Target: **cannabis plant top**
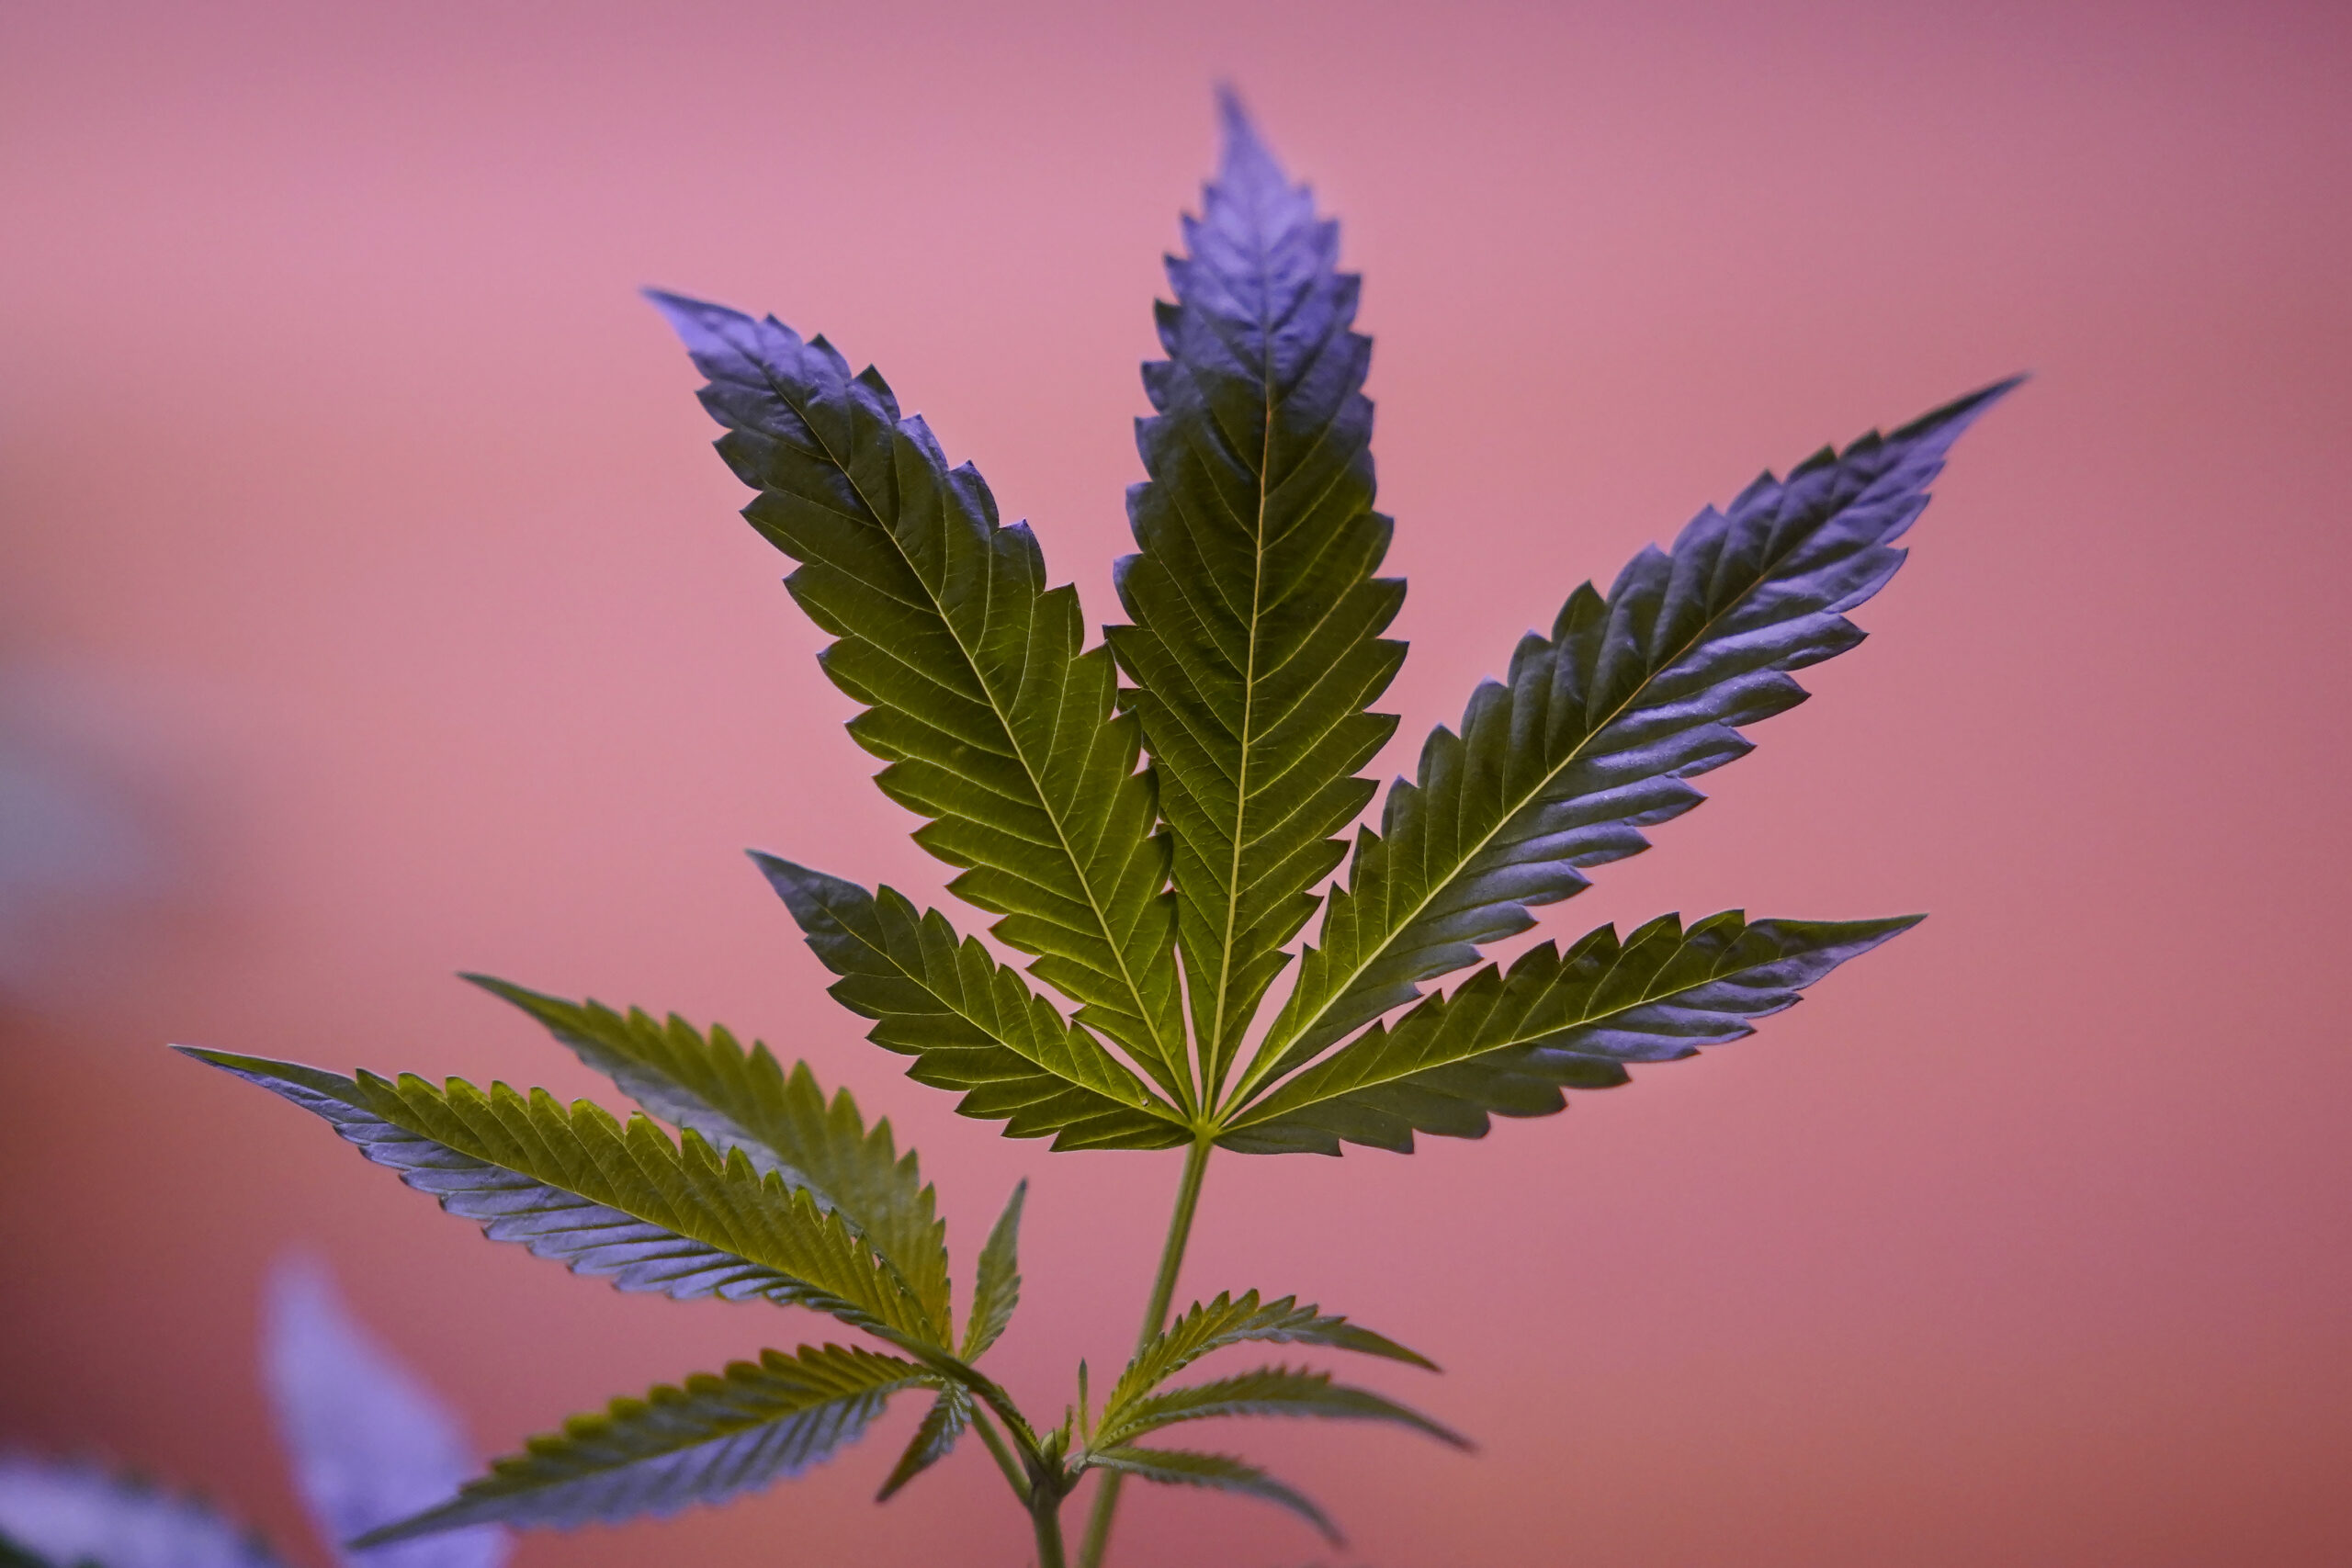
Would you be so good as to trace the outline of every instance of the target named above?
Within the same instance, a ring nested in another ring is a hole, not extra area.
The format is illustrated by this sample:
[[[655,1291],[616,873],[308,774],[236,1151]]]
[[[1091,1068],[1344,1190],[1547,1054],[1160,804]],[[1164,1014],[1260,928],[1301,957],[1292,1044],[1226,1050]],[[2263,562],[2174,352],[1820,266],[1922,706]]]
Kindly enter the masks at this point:
[[[1012,1316],[1020,1192],[987,1241],[960,1331],[931,1189],[849,1100],[725,1032],[480,982],[532,1013],[646,1110],[624,1125],[589,1102],[198,1053],[303,1105],[457,1214],[625,1289],[766,1301],[824,1311],[887,1348],[777,1351],[576,1421],[380,1540],[484,1521],[568,1524],[715,1499],[797,1471],[854,1438],[897,1391],[926,1389],[933,1399],[884,1496],[978,1430],[1034,1522],[1041,1562],[1063,1561],[1057,1509],[1089,1470],[1102,1470],[1082,1560],[1102,1560],[1122,1476],[1253,1492],[1329,1525],[1306,1500],[1241,1461],[1137,1440],[1201,1416],[1282,1413],[1385,1420],[1460,1440],[1387,1398],[1280,1365],[1170,1389],[1191,1361],[1242,1339],[1317,1344],[1419,1362],[1410,1350],[1292,1299],[1224,1293],[1169,1322],[1177,1272],[1210,1151],[1337,1153],[1344,1142],[1409,1151],[1416,1134],[1481,1136],[1494,1116],[1542,1116],[1628,1072],[1738,1038],[1833,968],[1915,922],[1663,918],[1482,964],[1482,953],[1702,798],[1690,781],[1748,750],[1743,728],[1804,700],[1792,672],[1862,640],[1846,614],[1887,581],[1950,445],[2007,383],[1760,480],[1629,563],[1606,595],[1584,584],[1423,747],[1415,778],[1390,785],[1378,830],[1351,828],[1376,793],[1363,770],[1397,723],[1373,709],[1406,653],[1386,636],[1406,585],[1378,575],[1393,524],[1374,508],[1368,340],[1351,329],[1359,280],[1337,270],[1338,234],[1227,101],[1225,159],[1170,274],[1129,513],[1137,547],[1115,570],[1124,621],[1091,649],[1075,588],[1051,586],[1040,546],[870,368],[857,374],[826,339],[673,294],[652,296],[690,350],[728,466],[756,492],[744,516],[796,564],[787,587],[832,640],[821,667],[864,709],[849,727],[963,899],[1023,963],[1010,966],[937,909],[770,854],[754,857],[872,1038],[972,1115],[1061,1148],[1190,1151],[1136,1357],[1098,1404],[1080,1368],[1077,1402],[1053,1427],[1031,1421],[976,1365]]]

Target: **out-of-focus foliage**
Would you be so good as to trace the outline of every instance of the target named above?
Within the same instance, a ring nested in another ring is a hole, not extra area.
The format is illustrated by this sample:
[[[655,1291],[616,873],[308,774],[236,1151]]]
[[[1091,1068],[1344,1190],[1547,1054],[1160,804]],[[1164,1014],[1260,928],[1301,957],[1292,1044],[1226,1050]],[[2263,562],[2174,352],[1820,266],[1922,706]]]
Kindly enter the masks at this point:
[[[346,1544],[352,1538],[442,1497],[480,1465],[453,1411],[352,1314],[322,1265],[296,1257],[283,1260],[268,1284],[260,1368],[297,1491],[331,1557],[352,1568],[503,1568],[511,1538],[497,1528],[461,1530],[390,1550],[357,1553]],[[281,1561],[266,1543],[199,1499],[173,1495],[134,1475],[93,1465],[0,1456],[0,1568],[277,1568]]]

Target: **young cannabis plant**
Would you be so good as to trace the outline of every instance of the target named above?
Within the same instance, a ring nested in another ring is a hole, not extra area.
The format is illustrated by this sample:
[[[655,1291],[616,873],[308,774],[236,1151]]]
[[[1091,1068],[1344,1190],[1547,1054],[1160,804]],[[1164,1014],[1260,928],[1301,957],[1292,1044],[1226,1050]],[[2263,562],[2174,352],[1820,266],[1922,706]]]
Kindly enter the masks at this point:
[[[1585,584],[1423,748],[1416,779],[1390,786],[1380,829],[1342,838],[1375,793],[1361,773],[1397,723],[1372,711],[1406,652],[1385,637],[1405,584],[1377,575],[1392,524],[1374,510],[1366,339],[1351,331],[1359,282],[1336,270],[1337,234],[1227,101],[1223,164],[1170,274],[1138,442],[1148,477],[1127,498],[1137,552],[1117,564],[1124,624],[1090,649],[1074,587],[1049,588],[1039,545],[869,369],[856,375],[825,339],[672,294],[652,296],[691,351],[727,464],[756,493],[744,516],[797,565],[786,585],[832,641],[820,664],[865,709],[849,725],[889,796],[925,819],[914,838],[959,872],[949,886],[1024,963],[1010,967],[936,910],[766,854],[754,857],[876,1044],[911,1057],[911,1077],[961,1092],[959,1111],[1060,1148],[1188,1151],[1136,1356],[1098,1404],[1080,1367],[1077,1403],[1051,1427],[1034,1422],[977,1366],[1015,1309],[1019,1190],[980,1251],[969,1314],[956,1331],[943,1227],[910,1153],[758,1044],[484,979],[645,1108],[624,1125],[592,1102],[194,1053],[304,1106],[455,1214],[626,1290],[765,1301],[824,1312],[887,1348],[777,1350],[568,1423],[433,1510],[363,1539],[386,1542],[476,1523],[572,1524],[711,1502],[797,1472],[853,1439],[897,1392],[923,1390],[932,1404],[882,1494],[886,1498],[976,1430],[1033,1520],[1041,1564],[1065,1562],[1058,1510],[1087,1471],[1102,1471],[1080,1561],[1101,1562],[1124,1477],[1250,1493],[1331,1528],[1309,1501],[1241,1461],[1142,1441],[1204,1416],[1290,1415],[1381,1420],[1461,1440],[1386,1398],[1281,1365],[1170,1388],[1198,1358],[1242,1341],[1298,1342],[1430,1364],[1391,1341],[1291,1299],[1225,1294],[1168,1319],[1210,1152],[1336,1152],[1348,1142],[1408,1152],[1417,1133],[1468,1137],[1628,1079],[1627,1068],[1739,1038],[1830,970],[1916,922],[1664,918],[1479,967],[1447,994],[1422,991],[1587,885],[1583,868],[1628,856],[1702,797],[1689,781],[1749,750],[1740,729],[1804,700],[1792,673],[1862,640],[1844,615],[1886,582],[1950,445],[2007,383],[1757,483],[1629,564],[1606,597]],[[1295,937],[1323,915],[1269,1024],[1258,1021]]]

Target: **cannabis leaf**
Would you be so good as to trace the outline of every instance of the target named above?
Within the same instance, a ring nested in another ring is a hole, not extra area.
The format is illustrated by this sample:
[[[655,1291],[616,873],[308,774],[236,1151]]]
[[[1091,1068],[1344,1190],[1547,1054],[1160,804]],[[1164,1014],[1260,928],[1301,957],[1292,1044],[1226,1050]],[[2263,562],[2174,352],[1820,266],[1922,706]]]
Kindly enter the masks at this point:
[[[516,1241],[582,1273],[610,1276],[617,1288],[690,1299],[712,1295],[811,1307],[895,1340],[944,1345],[949,1331],[885,1270],[848,1224],[774,1173],[761,1176],[740,1148],[722,1157],[692,1129],[676,1144],[641,1115],[624,1126],[588,1100],[563,1107],[543,1089],[526,1096],[501,1083],[485,1092],[458,1078],[440,1090],[411,1074],[394,1082],[363,1071],[356,1079],[299,1065],[184,1047],[186,1053],[273,1091],[325,1119],[371,1161],[390,1167],[455,1214],[481,1221],[491,1239]]]
[[[1205,1304],[1198,1302],[1144,1346],[1115,1382],[1106,1406],[1105,1422],[1114,1421],[1168,1378],[1213,1351],[1244,1342],[1298,1343],[1333,1348],[1397,1360],[1435,1371],[1435,1364],[1402,1346],[1337,1315],[1324,1315],[1316,1304],[1299,1305],[1292,1295],[1264,1303],[1253,1289],[1236,1298],[1224,1292]]]
[[[982,1247],[960,1339],[935,1195],[885,1122],[728,1032],[470,978],[531,1014],[645,1108],[625,1124],[586,1101],[190,1052],[300,1105],[485,1233],[631,1290],[808,1305],[905,1353],[802,1348],[580,1416],[440,1505],[363,1539],[389,1542],[490,1521],[571,1524],[715,1501],[816,1462],[858,1435],[899,1389],[923,1388],[933,1401],[879,1491],[888,1499],[976,1431],[1032,1521],[1040,1563],[1065,1563],[1058,1510],[1089,1469],[1102,1470],[1078,1564],[1101,1568],[1124,1476],[1262,1496],[1338,1536],[1312,1502],[1238,1458],[1137,1446],[1154,1431],[1205,1417],[1272,1415],[1385,1421],[1463,1447],[1457,1434],[1383,1394],[1279,1364],[1171,1387],[1200,1359],[1244,1341],[1317,1345],[1430,1367],[1418,1353],[1295,1299],[1222,1294],[1167,1321],[1213,1150],[1339,1153],[1348,1142],[1409,1152],[1417,1134],[1481,1136],[1496,1116],[1540,1117],[1653,1063],[1739,1038],[1835,968],[1916,922],[1665,918],[1491,964],[1483,955],[1703,797],[1690,781],[1751,749],[1744,729],[1805,699],[1793,674],[1862,640],[1847,615],[1886,583],[1951,444],[2013,381],[1770,475],[1628,564],[1605,597],[1589,582],[1423,745],[1415,775],[1390,787],[1377,829],[1352,826],[1377,792],[1361,774],[1397,722],[1374,711],[1406,650],[1388,636],[1405,584],[1378,575],[1393,526],[1374,507],[1369,340],[1353,330],[1360,280],[1338,270],[1338,235],[1226,95],[1221,165],[1169,272],[1128,513],[1136,550],[1115,566],[1125,623],[1090,649],[1075,588],[1049,588],[1039,546],[869,368],[858,374],[823,338],[673,294],[650,295],[689,348],[729,468],[755,492],[743,515],[795,564],[787,587],[831,640],[821,668],[861,708],[850,733],[884,764],[877,780],[1027,973],[906,897],[755,853],[845,1006],[918,1081],[956,1091],[958,1111],[1064,1149],[1189,1149],[1137,1347],[1095,1419],[1085,1362],[1068,1417],[1042,1434],[974,1363],[999,1340],[1021,1300],[1019,1185]],[[1294,955],[1290,989],[1269,1023],[1259,1014]]]
[[[800,1472],[859,1437],[894,1393],[932,1380],[926,1368],[892,1357],[830,1345],[729,1364],[723,1375],[696,1375],[680,1386],[656,1385],[643,1400],[617,1399],[603,1413],[572,1417],[560,1433],[531,1438],[522,1454],[494,1461],[489,1473],[438,1507],[368,1533],[355,1545],[375,1546],[486,1522],[563,1526],[672,1513],[693,1503],[715,1503]]]
[[[921,915],[893,888],[872,895],[857,886],[769,855],[754,854],[756,863],[786,902],[819,958],[842,978],[830,992],[853,1012],[877,1021],[867,1037],[884,1048],[917,1057],[909,1074],[919,1081],[967,1091],[956,1109],[965,1115],[1006,1121],[1008,1136],[1054,1136],[1056,1148],[1173,1146],[1188,1137],[1182,1116],[1153,1094],[1084,1029],[1064,1020],[1010,968],[997,963],[972,937],[960,940],[936,909]]]
[[[1121,1447],[1154,1431],[1182,1421],[1231,1416],[1295,1416],[1386,1421],[1408,1426],[1457,1448],[1469,1448],[1467,1440],[1430,1419],[1374,1392],[1332,1382],[1329,1373],[1277,1367],[1262,1368],[1207,1382],[1162,1392],[1119,1405],[1107,1413],[1095,1440],[1107,1448]]]
[[[973,1406],[968,1394],[961,1386],[950,1385],[939,1394],[876,1495],[876,1502],[887,1501],[921,1472],[948,1455],[973,1417]]]
[[[1918,515],[1951,445],[2014,380],[1959,399],[1886,436],[1867,435],[1838,454],[1826,449],[1779,480],[1765,474],[1722,513],[1709,507],[1682,530],[1671,553],[1646,547],[1623,571],[1605,600],[1587,582],[1567,598],[1548,639],[1529,635],[1514,651],[1507,682],[1481,683],[1465,710],[1460,737],[1440,726],[1423,748],[1416,783],[1396,782],[1386,799],[1381,833],[1360,829],[1346,888],[1333,890],[1317,945],[1305,954],[1298,981],[1239,1088],[1241,1095],[1308,1060],[1353,1029],[1418,995],[1419,982],[1476,962],[1479,947],[1530,927],[1527,907],[1566,898],[1588,884],[1578,868],[1625,857],[1648,846],[1640,829],[1682,814],[1703,798],[1687,781],[1752,749],[1738,728],[1797,705],[1807,695],[1788,673],[1856,646],[1864,635],[1842,615],[1876,592],[1905,559],[1894,543]]]
[[[760,492],[743,514],[772,543],[800,564],[786,581],[797,601],[836,641],[822,657],[827,674],[868,710],[849,727],[859,743],[888,762],[878,781],[890,797],[932,819],[915,838],[962,873],[950,886],[973,905],[1003,916],[991,931],[1035,959],[1032,970],[1081,1003],[1080,1020],[1115,1040],[1182,1104],[1189,1105],[1168,900],[1168,842],[1155,833],[1152,787],[1136,770],[1140,740],[1135,720],[1114,713],[1115,672],[1108,649],[1085,650],[1075,588],[1046,589],[1043,556],[1026,525],[1000,525],[989,489],[969,464],[952,468],[921,419],[901,417],[889,389],[872,367],[854,378],[831,344],[715,305],[653,293],[707,379],[702,403],[727,432],[717,446],[737,476]]]
[[[289,1259],[276,1269],[266,1300],[264,1373],[298,1490],[321,1537],[333,1546],[435,1503],[475,1472],[478,1462],[452,1412],[353,1317],[322,1265]],[[367,1556],[364,1568],[499,1568],[509,1555],[509,1536],[495,1529],[465,1531]],[[337,1549],[336,1560],[352,1568],[357,1560]]]
[[[1489,1114],[1538,1117],[1564,1109],[1563,1088],[1602,1089],[1626,1082],[1623,1063],[1670,1061],[1754,1032],[1748,1020],[1783,1010],[1829,971],[1916,925],[1922,916],[1846,922],[1745,919],[1741,911],[1725,911],[1683,929],[1674,914],[1651,920],[1620,943],[1613,925],[1592,931],[1562,954],[1548,942],[1521,955],[1506,974],[1490,964],[1448,996],[1429,998],[1390,1027],[1381,1025],[1291,1079],[1239,1117],[1225,1145],[1247,1150],[1309,1147],[1336,1154],[1340,1139],[1409,1152],[1415,1132],[1476,1138],[1487,1131]]]
[[[756,1170],[776,1172],[787,1186],[804,1190],[867,1242],[936,1324],[952,1323],[944,1228],[913,1153],[899,1156],[887,1120],[867,1132],[853,1097],[842,1089],[829,1102],[805,1063],[786,1072],[764,1045],[756,1042],[748,1054],[728,1031],[715,1025],[707,1038],[673,1013],[664,1024],[636,1009],[625,1017],[595,1002],[573,1003],[481,976],[468,978],[522,1009],[657,1117],[700,1134],[721,1156],[740,1147]]]
[[[258,1540],[199,1502],[165,1494],[136,1480],[111,1475],[89,1466],[44,1462],[19,1457],[0,1457],[0,1540],[48,1568],[279,1568],[278,1559]]]
[[[1163,1484],[1191,1485],[1255,1496],[1289,1509],[1312,1524],[1333,1546],[1343,1544],[1343,1538],[1322,1510],[1301,1494],[1253,1466],[1229,1456],[1184,1450],[1125,1447],[1093,1450],[1088,1457],[1088,1465]]]
[[[978,1259],[973,1304],[961,1355],[966,1361],[975,1361],[992,1346],[1009,1325],[1020,1300],[1021,1278],[1018,1269],[1018,1235],[1028,1188],[1025,1179],[1019,1182],[986,1241]]]
[[[1374,578],[1390,539],[1391,521],[1373,511],[1372,406],[1363,393],[1371,342],[1351,330],[1360,280],[1336,271],[1337,225],[1317,217],[1307,190],[1292,186],[1227,94],[1223,163],[1197,220],[1184,222],[1188,255],[1167,262],[1176,303],[1158,312],[1164,361],[1145,366],[1145,386],[1156,414],[1137,426],[1148,481],[1129,491],[1129,515],[1139,552],[1118,562],[1115,581],[1131,625],[1106,633],[1132,685],[1121,698],[1142,720],[1162,813],[1174,836],[1178,931],[1205,1099],[1215,1099],[1246,1025],[1317,901],[1309,892],[1340,860],[1340,834],[1371,799],[1374,784],[1355,775],[1393,733],[1395,717],[1363,712],[1394,678],[1406,645],[1380,637],[1403,600],[1402,580]]]

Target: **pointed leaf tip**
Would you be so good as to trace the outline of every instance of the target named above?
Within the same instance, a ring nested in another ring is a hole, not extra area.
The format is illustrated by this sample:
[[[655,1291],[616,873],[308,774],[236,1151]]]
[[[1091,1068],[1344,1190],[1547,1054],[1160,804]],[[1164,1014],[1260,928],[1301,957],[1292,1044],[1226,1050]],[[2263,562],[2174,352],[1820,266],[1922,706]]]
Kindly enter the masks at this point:
[[[1288,180],[1280,164],[1257,130],[1238,93],[1229,85],[1220,85],[1216,90],[1218,116],[1223,140],[1219,181],[1228,186],[1242,185],[1271,186],[1277,190],[1287,187]]]
[[[1947,446],[1973,423],[1984,412],[2030,378],[2030,373],[2018,373],[1964,395],[1922,415],[1893,432],[1887,439],[1898,442],[1916,438],[1931,431],[1941,432],[1943,444]]]
[[[639,292],[658,310],[690,352],[703,351],[719,345],[718,332],[723,326],[752,321],[750,317],[723,306],[661,289],[645,287]]]
[[[746,853],[776,893],[804,925],[829,903],[857,902],[867,897],[856,885],[755,849]]]

